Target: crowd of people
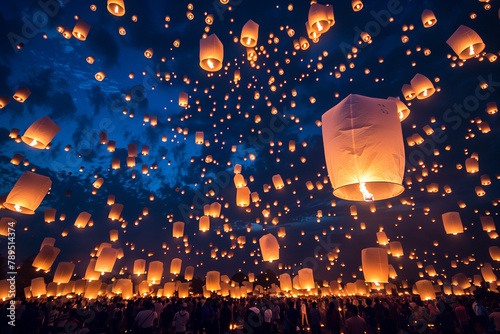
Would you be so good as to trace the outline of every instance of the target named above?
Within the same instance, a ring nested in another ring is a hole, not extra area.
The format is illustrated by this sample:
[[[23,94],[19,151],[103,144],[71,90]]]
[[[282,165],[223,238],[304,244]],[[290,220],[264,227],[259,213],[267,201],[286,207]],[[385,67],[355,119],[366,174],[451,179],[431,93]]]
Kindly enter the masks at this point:
[[[16,306],[16,327],[8,324],[8,302],[3,303],[0,310],[2,320],[0,332],[8,334],[57,334],[61,333],[84,334],[119,334],[123,333],[174,334],[296,334],[300,333],[323,334],[414,334],[428,333],[433,334],[469,334],[500,333],[500,295],[479,290],[474,296],[444,296],[432,301],[422,301],[416,296],[341,297],[327,296],[298,298],[265,296],[234,299],[217,296],[210,298],[194,297],[182,299],[174,298],[139,298],[132,300],[123,300],[119,297],[88,300],[81,298],[53,298],[17,301]]]

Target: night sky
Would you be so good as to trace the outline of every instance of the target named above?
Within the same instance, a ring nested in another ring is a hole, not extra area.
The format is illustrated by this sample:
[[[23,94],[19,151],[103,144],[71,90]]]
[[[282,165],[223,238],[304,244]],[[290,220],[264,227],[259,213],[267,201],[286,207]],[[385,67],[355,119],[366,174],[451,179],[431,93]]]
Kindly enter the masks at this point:
[[[499,55],[499,4],[476,1],[365,1],[361,12],[352,11],[351,1],[319,2],[333,6],[336,23],[315,43],[307,38],[306,25],[310,4],[306,1],[281,2],[234,0],[225,5],[216,0],[192,2],[194,19],[188,20],[188,1],[125,1],[125,16],[114,16],[106,9],[106,1],[18,1],[3,2],[0,12],[0,96],[10,96],[10,103],[0,111],[0,195],[7,195],[25,170],[49,177],[53,186],[33,216],[2,209],[0,216],[16,218],[17,263],[38,253],[43,238],[52,236],[61,252],[52,266],[52,273],[60,261],[75,261],[75,279],[84,275],[93,248],[109,240],[109,230],[119,229],[119,239],[111,244],[123,250],[125,255],[103,279],[118,275],[122,268],[132,271],[134,259],[163,260],[167,280],[171,259],[182,258],[182,273],[187,265],[195,266],[195,277],[204,277],[207,270],[218,270],[227,275],[272,270],[276,273],[295,273],[304,266],[315,269],[315,279],[354,281],[353,272],[359,280],[362,248],[378,247],[376,233],[382,227],[391,241],[402,241],[404,257],[388,256],[400,279],[420,279],[416,261],[434,265],[443,281],[462,271],[471,278],[486,261],[497,267],[487,249],[500,243],[481,228],[480,215],[491,215],[498,227],[499,157],[498,115],[486,113],[487,102],[499,102],[500,78],[498,63],[481,56],[462,62],[446,42],[461,24],[475,30],[486,45],[484,52]],[[370,203],[345,201],[334,196],[326,167],[320,117],[351,93],[377,98],[398,97],[412,110],[408,118],[401,123],[406,155],[405,178],[411,178],[412,186],[403,180],[405,191],[394,199],[375,201],[376,212],[370,212]],[[38,150],[8,137],[14,127],[21,136],[34,121],[48,115],[61,129],[47,150]],[[215,33],[224,46],[223,69],[210,73],[199,67],[199,42],[202,35]],[[419,73],[432,80],[437,92],[427,99],[406,101],[400,89]],[[245,208],[237,207],[233,168],[238,163],[251,191],[259,193],[260,201]],[[280,226],[286,229],[286,236],[279,239],[280,259],[271,263],[261,261],[258,239],[267,232],[277,236]],[[250,19],[259,24],[256,62],[248,61],[246,48],[239,41],[242,26]],[[197,218],[203,215],[204,204],[222,203],[221,218],[211,218],[210,232],[199,232]],[[461,235],[446,235],[441,217],[442,213],[459,211],[465,230]],[[61,26],[71,30],[79,18],[92,26],[85,41],[66,39],[56,29]],[[126,224],[108,219],[107,195],[116,195],[116,202],[124,205],[121,217]],[[181,239],[172,238],[172,224],[184,220],[190,253]],[[78,230],[73,223],[82,211],[92,214],[93,225]],[[465,171],[465,160],[475,152],[479,155],[479,172],[472,174]],[[127,168],[127,147],[136,143],[139,151],[135,168]],[[420,18],[424,9],[433,10],[438,23],[425,29]],[[32,93],[23,104],[11,98],[18,87],[28,87]],[[484,174],[489,175],[492,185],[482,186],[486,195],[477,197],[475,190]],[[117,145],[112,154],[98,139],[102,131]],[[311,43],[307,50],[295,50],[293,40],[303,36]],[[44,223],[44,209],[57,209],[56,222]],[[231,250],[231,237],[246,236],[246,245]],[[425,143],[409,147],[406,138],[418,133]],[[271,176],[281,174],[286,187],[276,191]],[[180,92],[190,95],[187,109],[178,105]],[[357,43],[363,30],[371,34],[371,43]],[[339,247],[338,259],[330,264],[326,254]],[[204,145],[195,144],[195,132],[204,131]],[[307,190],[306,181],[323,184],[323,189]],[[428,193],[425,187],[433,183],[440,184],[438,193]],[[9,163],[16,153],[25,157],[20,165]],[[105,180],[99,190],[91,186],[97,177]],[[112,158],[120,159],[121,169],[111,169]],[[488,123],[492,131],[483,133],[477,125]],[[2,255],[6,254],[6,237],[0,236]],[[233,232],[224,233],[223,223],[231,223]],[[350,205],[357,205],[357,218],[351,216]],[[422,127],[428,125],[436,131],[428,136]],[[296,151],[289,152],[289,140],[296,141]],[[96,81],[95,73],[106,72],[104,80]],[[143,145],[149,146],[149,155],[140,155]],[[206,15],[213,14],[213,25],[205,23]],[[154,56],[147,58],[143,52],[152,47]],[[239,70],[242,79],[235,83],[234,71]],[[157,116],[156,127],[145,116]],[[417,182],[425,167],[429,175]],[[450,260],[458,261],[458,268],[451,268]],[[148,174],[142,174],[142,165],[148,165]],[[457,201],[465,201],[466,208],[459,208]],[[265,208],[271,212],[266,219],[262,213]],[[452,193],[445,193],[444,185],[451,187]],[[211,258],[212,249],[217,249],[216,258]],[[263,185],[272,186],[264,193]],[[86,62],[91,55],[95,63]],[[403,205],[405,199],[414,205]]]

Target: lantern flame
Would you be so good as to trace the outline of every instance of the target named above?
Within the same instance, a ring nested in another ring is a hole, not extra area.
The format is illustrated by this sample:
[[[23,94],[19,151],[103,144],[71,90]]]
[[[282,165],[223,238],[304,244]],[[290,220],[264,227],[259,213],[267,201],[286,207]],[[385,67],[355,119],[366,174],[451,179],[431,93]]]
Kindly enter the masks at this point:
[[[362,192],[364,200],[367,202],[369,202],[374,201],[374,197],[373,194],[369,193],[364,182],[361,182],[359,186],[361,192]]]
[[[425,91],[424,89],[423,96],[428,96],[428,90],[426,89]]]
[[[206,61],[208,62],[207,63],[210,69],[214,69],[214,65],[212,61],[210,59]]]
[[[317,27],[318,31],[322,31],[323,30],[323,26],[319,23],[321,22],[317,22]]]
[[[474,55],[475,52],[474,49],[473,45],[470,45],[470,51],[469,55]]]
[[[29,145],[33,147],[36,145],[37,145],[37,143],[36,139],[33,139],[33,140]]]
[[[247,38],[246,44],[249,45],[250,45],[251,41],[250,38]]]
[[[117,5],[115,5],[114,11],[115,13],[119,13],[119,9]]]
[[[22,211],[19,204],[15,204],[14,207],[15,208],[17,212],[21,212]]]

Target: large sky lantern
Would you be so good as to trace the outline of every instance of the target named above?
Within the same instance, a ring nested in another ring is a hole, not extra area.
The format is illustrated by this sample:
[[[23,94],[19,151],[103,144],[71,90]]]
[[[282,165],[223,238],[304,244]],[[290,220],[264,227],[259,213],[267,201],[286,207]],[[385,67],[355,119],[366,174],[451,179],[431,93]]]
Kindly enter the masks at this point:
[[[257,45],[258,37],[259,24],[258,24],[251,19],[247,21],[243,27],[241,32],[240,41],[242,45],[248,48],[252,48],[256,46]]]
[[[101,289],[102,283],[100,280],[95,280],[87,283],[85,289],[84,297],[91,300],[92,299],[97,299],[98,296]]]
[[[14,219],[9,217],[4,217],[0,218],[0,235],[4,236],[8,236],[8,235],[12,230],[13,228],[14,230],[17,223],[18,222]]]
[[[16,91],[13,96],[14,99],[19,102],[24,103],[31,94],[31,92],[29,88],[25,87],[19,87]]]
[[[85,228],[89,222],[91,218],[91,214],[87,212],[83,211],[85,212],[81,212],[76,219],[74,225],[75,226],[78,228]]]
[[[116,203],[112,205],[111,206],[110,211],[108,215],[108,218],[114,221],[115,220],[119,220],[124,206],[123,204]]]
[[[220,283],[221,281],[220,276],[220,272],[218,271],[208,271],[206,275],[206,289],[209,291],[216,291],[221,289]]]
[[[429,28],[435,25],[437,21],[437,20],[432,10],[426,9],[422,12],[421,17],[422,23],[425,28]]]
[[[373,247],[374,248],[368,248],[362,249],[361,255],[362,259],[362,264],[363,274],[366,282],[383,283],[387,283],[389,275],[388,256],[386,249]]]
[[[500,261],[500,247],[496,246],[493,246],[489,247],[489,253],[491,257],[494,261]]]
[[[114,265],[117,258],[117,250],[113,248],[109,247],[107,247],[103,249],[102,250],[98,257],[96,261],[95,268],[96,271],[103,273],[112,272],[113,268]]]
[[[400,241],[391,241],[389,244],[391,255],[395,257],[400,257],[404,255],[403,249],[402,245]]]
[[[201,216],[199,222],[199,230],[203,232],[210,230],[210,217],[205,215],[203,216]]]
[[[177,221],[179,222],[174,222],[173,225],[172,236],[175,238],[182,238],[184,235],[184,227],[185,223],[181,221]]]
[[[45,245],[39,252],[35,258],[32,264],[32,266],[36,268],[38,270],[48,271],[51,267],[59,253],[60,253],[60,249],[49,245]]]
[[[478,160],[472,157],[466,159],[465,164],[467,173],[475,173],[479,171],[479,165]]]
[[[461,25],[446,42],[450,46],[460,59],[464,60],[472,58],[477,56],[484,50],[485,46],[480,36],[472,29],[464,25]]]
[[[178,258],[173,258],[171,262],[170,269],[170,273],[176,275],[180,274],[182,265],[182,260]]]
[[[267,261],[271,262],[275,260],[279,260],[279,251],[280,247],[278,241],[276,237],[270,233],[268,233],[260,238],[259,240],[259,244],[261,251],[262,257],[262,261]]]
[[[298,271],[298,275],[301,289],[305,289],[308,291],[315,288],[315,284],[314,280],[313,271],[311,268],[303,268]]]
[[[43,277],[39,277],[37,278],[33,278],[31,281],[31,293],[34,297],[38,297],[42,296],[46,294],[46,285]]]
[[[191,281],[193,279],[194,275],[194,269],[196,269],[192,266],[188,266],[185,268],[184,277],[187,281]]]
[[[220,216],[221,212],[221,204],[217,202],[213,202],[215,203],[210,204],[210,216],[213,218],[217,218]]]
[[[90,30],[91,26],[82,20],[80,18],[75,25],[72,32],[73,36],[78,39],[82,41],[85,41]]]
[[[176,286],[175,282],[167,282],[164,284],[163,293],[167,298],[169,298],[175,295],[176,287]]]
[[[404,97],[407,101],[414,99],[416,96],[416,94],[414,90],[411,85],[407,84],[404,84],[401,90]]]
[[[75,268],[75,264],[70,262],[60,262],[57,267],[55,273],[54,272],[53,282],[59,284],[65,284],[69,282],[73,274],[74,268]]]
[[[136,259],[135,261],[134,259],[133,274],[138,276],[144,274],[146,271],[146,260],[142,259]]]
[[[6,208],[12,211],[31,215],[35,213],[35,211],[41,203],[51,187],[52,183],[49,177],[48,177],[27,171],[23,173],[7,196],[6,200],[2,205]]]
[[[98,280],[100,276],[101,272],[96,270],[95,269],[97,259],[90,259],[90,261],[86,269],[85,274],[85,280],[89,281]]]
[[[327,6],[315,3],[310,6],[308,14],[308,20],[310,28],[316,33],[322,34],[328,31],[330,27],[330,22],[328,18],[328,10]]]
[[[236,174],[233,179],[236,188],[246,187],[247,183],[243,175],[241,174]]]
[[[414,91],[416,95],[417,99],[425,99],[433,95],[435,91],[435,89],[431,81],[425,76],[421,74],[417,73],[412,79],[411,82],[411,86]]]
[[[272,179],[274,186],[277,190],[282,189],[284,187],[284,183],[282,178],[281,175],[277,174],[273,176]]]
[[[497,277],[493,271],[493,269],[490,263],[485,263],[483,267],[481,269],[481,274],[483,277],[485,282],[489,282],[488,283],[497,281]]]
[[[463,290],[467,289],[471,287],[471,285],[468,278],[464,273],[460,272],[452,276],[452,284],[459,287],[459,288]]]
[[[116,16],[123,16],[125,13],[125,8],[124,1],[122,0],[108,0],[107,3],[107,10],[112,14]]]
[[[250,191],[248,187],[239,187],[241,188],[237,188],[236,201],[237,206],[242,207],[248,207],[250,204]]]
[[[163,262],[159,261],[153,261],[149,263],[149,265],[147,273],[147,281],[152,284],[159,284],[161,281],[163,274]]]
[[[56,209],[50,208],[44,210],[44,221],[48,223],[54,222],[56,218]]]
[[[200,60],[200,67],[205,70],[209,72],[214,72],[218,71],[222,68],[222,64],[224,55],[224,48],[222,43],[214,33],[206,38],[200,39],[200,54],[199,52]]]
[[[445,229],[445,232],[448,234],[456,235],[460,233],[463,233],[464,231],[462,223],[459,212],[449,212],[442,214],[443,225]]]
[[[21,138],[23,142],[34,148],[41,149],[45,149],[56,135],[61,130],[59,126],[50,119],[51,118],[47,116],[37,120],[29,127]]]
[[[385,199],[397,196],[405,190],[402,184],[404,172],[405,156],[401,125],[396,104],[389,100],[371,98],[359,95],[351,94],[322,116],[322,124],[323,140],[328,172],[334,190],[333,194],[340,198],[355,201],[371,201]]]
[[[421,300],[432,300],[436,299],[436,295],[435,292],[434,287],[431,281],[427,280],[420,280],[416,282],[415,281],[415,285],[419,295],[420,295]]]
[[[380,231],[376,233],[378,243],[382,246],[389,244],[389,240],[385,232],[384,231]]]

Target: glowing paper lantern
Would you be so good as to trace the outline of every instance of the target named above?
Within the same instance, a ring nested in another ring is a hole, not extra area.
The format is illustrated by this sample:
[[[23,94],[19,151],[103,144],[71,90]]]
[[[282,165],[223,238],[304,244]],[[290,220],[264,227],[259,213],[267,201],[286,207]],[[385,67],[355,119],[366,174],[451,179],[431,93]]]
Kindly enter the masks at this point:
[[[205,38],[200,39],[200,67],[205,70],[210,72],[214,72],[220,70],[222,66],[224,51],[223,45],[216,35],[213,34]]]
[[[10,98],[7,96],[0,96],[0,109],[4,108],[6,106],[10,103]]]
[[[174,295],[176,290],[176,287],[175,282],[168,282],[164,284],[163,294],[168,297],[170,297]]]
[[[475,173],[479,171],[478,160],[474,158],[471,157],[471,158],[466,159],[465,163],[466,167],[466,171],[469,173]]]
[[[173,223],[173,237],[178,238],[183,237],[184,233],[184,222],[180,221]]]
[[[117,250],[113,248],[109,247],[103,248],[97,259],[95,266],[95,271],[101,272],[103,273],[108,272],[112,272],[113,268],[114,265],[117,258]]]
[[[64,283],[68,283],[70,280],[72,276],[75,266],[75,264],[68,262],[60,262],[58,265],[54,274],[53,282],[59,284]]]
[[[387,245],[389,242],[388,238],[387,237],[385,232],[383,231],[381,231],[376,233],[377,237],[377,240],[379,244],[383,246],[383,245]]]
[[[50,189],[52,183],[50,178],[27,171],[28,172],[23,173],[7,196],[6,200],[2,205],[9,210],[25,214],[33,214],[40,204],[47,193]]]
[[[315,288],[315,284],[313,274],[313,270],[310,268],[303,268],[298,271],[298,276],[300,281],[300,285],[301,289],[307,289],[308,291],[314,288]]]
[[[24,87],[19,87],[13,96],[13,98],[17,101],[22,103],[26,101],[27,98],[31,95],[31,91],[28,88]]]
[[[36,120],[30,127],[29,127],[21,138],[23,142],[35,148],[40,149],[45,149],[58,132],[61,130],[59,126],[52,121],[48,116]]]
[[[437,273],[433,265],[429,265],[425,267],[425,272],[431,277],[437,276]]]
[[[210,217],[208,216],[201,216],[199,222],[199,230],[203,232],[210,230]]]
[[[422,300],[433,300],[436,298],[433,283],[427,280],[420,280],[415,283],[416,287],[417,290],[419,295]]]
[[[190,266],[187,266],[185,269],[184,277],[187,281],[191,281],[193,279],[194,273],[194,267]]]
[[[220,276],[220,272],[216,271],[208,271],[206,275],[206,289],[209,291],[215,291],[220,290],[220,281],[221,283]]]
[[[44,221],[48,223],[54,222],[55,220],[56,213],[56,209],[48,208],[50,209],[45,209],[44,214]]]
[[[324,33],[328,31],[330,27],[330,23],[328,19],[328,10],[327,6],[321,5],[316,3],[311,5],[308,14],[308,19],[309,25],[312,31],[320,34]]]
[[[435,89],[431,81],[425,76],[421,74],[417,73],[412,79],[411,82],[411,86],[415,93],[417,97],[417,99],[425,99],[429,97],[434,94],[435,90]]]
[[[391,241],[389,244],[392,256],[399,257],[403,256],[404,254],[401,242],[399,241]]]
[[[3,217],[1,218],[0,219],[0,235],[7,236],[8,236],[9,232],[10,232],[14,229],[17,222],[15,219],[8,217]]]
[[[31,293],[35,298],[35,296],[39,297],[46,294],[46,286],[43,277],[39,277],[31,280]]]
[[[427,28],[431,27],[436,24],[437,20],[432,10],[425,9],[421,15],[421,19],[424,27]]]
[[[282,178],[278,173],[276,176],[275,174],[272,178],[273,183],[276,189],[282,189],[284,187],[284,183]]]
[[[351,94],[336,106],[322,115],[322,123],[323,139],[328,172],[334,190],[333,194],[339,198],[356,201],[369,201],[389,198],[399,195],[404,189],[402,184],[405,160],[404,147],[400,122],[395,102]]]
[[[463,227],[459,212],[448,212],[443,214],[442,213],[442,218],[444,227],[447,234],[451,234],[455,235],[459,233],[463,233]]]
[[[86,39],[91,26],[82,20],[80,20],[82,19],[78,20],[74,27],[72,33],[74,37],[82,41],[85,41]]]
[[[85,228],[91,218],[91,214],[85,211],[80,213],[75,221],[74,226],[76,226],[78,228]]]
[[[96,280],[94,281],[88,282],[85,289],[84,297],[88,299],[96,299],[99,294],[101,289],[102,283],[100,280]]]
[[[481,273],[484,279],[484,281],[489,282],[496,282],[497,280],[497,278],[493,271],[491,264],[487,263],[485,263],[483,267],[481,269]]]
[[[484,49],[485,45],[479,35],[473,30],[467,26],[461,25],[447,41],[446,43],[450,46],[459,57],[459,58],[463,60],[472,58],[481,53]]]
[[[204,142],[204,132],[202,131],[197,131],[195,135],[195,143],[199,145],[202,145]]]
[[[114,229],[109,231],[110,239],[111,242],[114,242],[118,240],[118,230]]]
[[[251,20],[249,20],[243,27],[241,32],[240,41],[242,45],[248,48],[252,48],[256,46],[257,45],[258,35],[259,24],[258,24]]]
[[[465,274],[463,273],[456,273],[452,278],[452,284],[459,287],[461,290],[469,288],[471,286],[469,280]]]
[[[489,247],[489,253],[491,257],[494,261],[500,261],[500,247],[496,246],[493,246]]]
[[[56,258],[60,252],[60,249],[49,245],[45,245],[39,252],[35,258],[32,264],[33,267],[37,268],[37,270],[41,270],[46,271],[50,270],[51,267]]]
[[[388,257],[387,251],[382,248],[366,248],[362,250],[362,265],[364,277],[366,282],[387,283],[389,274]]]
[[[108,0],[107,3],[107,8],[110,13],[116,16],[122,16],[125,14],[125,10],[124,1],[122,0]]]
[[[134,261],[133,274],[136,275],[140,275],[145,273],[146,265],[146,260],[142,259],[137,259]]]
[[[171,262],[170,271],[171,274],[177,275],[181,272],[182,260],[178,258],[173,258]]]
[[[153,261],[149,263],[147,278],[147,281],[152,283],[153,284],[159,283],[161,281],[163,273],[163,262],[159,261]]]
[[[237,192],[236,201],[237,205],[241,207],[245,207],[249,206],[250,202],[250,191],[248,187],[239,187],[241,188],[237,188]]]
[[[123,209],[123,204],[120,204],[116,203],[112,205],[110,211],[108,215],[108,218],[112,220],[116,220],[120,219],[121,213]]]
[[[363,4],[361,0],[352,0],[352,3],[351,1],[353,11],[358,12],[356,11],[360,11],[363,7]]]
[[[263,236],[259,239],[259,243],[263,260],[263,261],[267,261],[271,262],[274,260],[278,260],[279,258],[279,245],[278,241],[275,236],[270,233]]]

